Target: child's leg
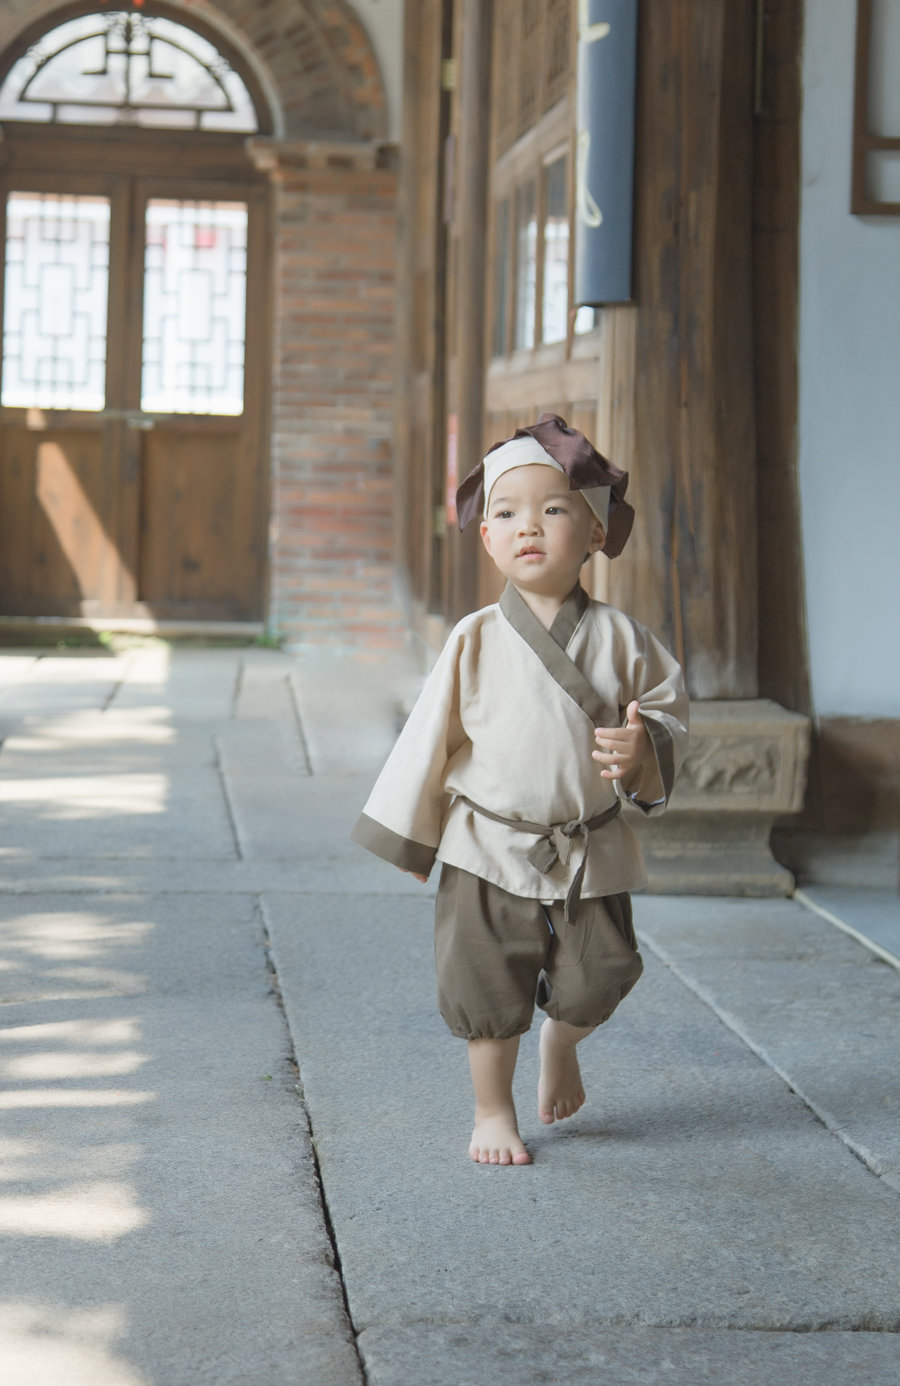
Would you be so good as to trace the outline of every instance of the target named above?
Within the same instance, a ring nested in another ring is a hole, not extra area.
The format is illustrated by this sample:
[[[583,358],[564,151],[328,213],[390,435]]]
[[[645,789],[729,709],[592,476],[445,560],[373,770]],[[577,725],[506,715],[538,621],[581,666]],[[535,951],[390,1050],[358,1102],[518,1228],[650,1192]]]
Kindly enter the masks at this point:
[[[512,1092],[512,1086],[519,1045],[519,1035],[504,1039],[478,1039],[468,1041],[468,1052],[476,1103],[475,1124],[469,1149],[470,1157],[476,1162],[502,1165],[530,1163],[530,1159],[519,1134]]]
[[[470,1157],[479,1164],[524,1165],[531,1161],[520,1137],[511,1091],[520,1037],[532,1024],[536,986],[547,957],[550,931],[540,902],[516,898],[494,885],[444,863],[435,909],[435,954],[439,1011],[453,1034],[467,1040],[476,1103],[475,1124],[469,1148]]]
[[[538,1104],[540,1120],[546,1124],[572,1116],[584,1103],[585,1097],[576,1050],[576,1045],[594,1031],[594,1026],[578,1027],[547,1017],[542,1024],[540,1034],[540,1073],[538,1085]]]
[[[632,924],[630,899],[626,893],[581,901],[575,921],[567,925],[560,905],[551,906],[549,914],[554,932],[553,946],[539,987],[538,1004],[548,1013],[540,1032],[541,1069],[538,1087],[539,1118],[546,1124],[572,1116],[584,1104],[585,1096],[576,1050],[578,1043],[607,1020],[638,979],[643,968]]]

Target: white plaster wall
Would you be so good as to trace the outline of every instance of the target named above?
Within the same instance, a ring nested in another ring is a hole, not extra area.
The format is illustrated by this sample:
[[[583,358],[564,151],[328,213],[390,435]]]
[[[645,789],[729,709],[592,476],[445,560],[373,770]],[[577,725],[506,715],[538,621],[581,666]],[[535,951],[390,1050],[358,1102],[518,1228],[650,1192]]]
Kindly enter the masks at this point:
[[[848,0],[806,0],[803,71],[802,174],[799,329],[799,470],[812,687],[817,716],[900,717],[900,217],[860,218],[849,213],[855,25],[855,6]],[[900,52],[895,80],[900,84]]]
[[[347,0],[368,31],[380,65],[388,99],[388,131],[390,140],[399,143],[401,134],[403,56],[403,0]]]

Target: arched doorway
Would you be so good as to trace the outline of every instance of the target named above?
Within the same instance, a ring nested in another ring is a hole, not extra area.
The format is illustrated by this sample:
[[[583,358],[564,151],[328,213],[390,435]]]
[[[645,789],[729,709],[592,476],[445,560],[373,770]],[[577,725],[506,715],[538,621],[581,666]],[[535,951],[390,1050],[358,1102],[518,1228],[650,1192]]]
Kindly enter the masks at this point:
[[[4,248],[2,354],[0,358],[0,616],[259,622],[265,614],[270,323],[270,224],[268,183],[246,156],[247,135],[271,133],[271,118],[259,86],[219,34],[170,6],[69,8],[22,35],[0,64],[0,243]]]

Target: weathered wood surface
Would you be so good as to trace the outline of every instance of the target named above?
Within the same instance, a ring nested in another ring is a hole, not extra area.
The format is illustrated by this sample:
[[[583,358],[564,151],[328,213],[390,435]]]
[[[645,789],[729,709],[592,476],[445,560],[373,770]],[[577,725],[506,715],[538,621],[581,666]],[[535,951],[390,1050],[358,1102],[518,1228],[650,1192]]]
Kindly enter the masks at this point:
[[[611,599],[646,620],[675,650],[686,666],[691,692],[696,698],[753,698],[757,692],[757,640],[755,448],[753,389],[751,224],[753,6],[716,0],[646,0],[640,11],[636,170],[635,261],[636,319],[631,361],[633,426],[630,451],[616,459],[630,471],[638,518],[629,548],[610,568]]]
[[[806,714],[811,711],[797,468],[797,312],[799,257],[800,137],[802,0],[770,0],[766,5],[759,102],[755,123],[753,234],[755,349],[759,547],[759,664],[760,694]]]

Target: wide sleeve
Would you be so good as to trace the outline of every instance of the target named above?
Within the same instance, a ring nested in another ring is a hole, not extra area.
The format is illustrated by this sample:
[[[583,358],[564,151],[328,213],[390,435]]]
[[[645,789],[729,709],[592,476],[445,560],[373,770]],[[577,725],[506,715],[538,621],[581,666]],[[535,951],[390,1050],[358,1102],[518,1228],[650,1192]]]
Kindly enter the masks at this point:
[[[422,690],[352,832],[352,839],[378,856],[401,868],[427,876],[433,866],[451,796],[443,789],[447,762],[467,738],[460,717],[460,659],[466,635],[457,628],[450,636]]]
[[[652,748],[652,758],[646,762],[636,777],[620,783],[623,794],[648,816],[661,813],[667,807],[679,768],[686,752],[689,732],[689,705],[683,673],[677,661],[646,627],[635,621],[632,625],[633,646],[630,677],[622,683],[621,704],[624,709],[635,698],[639,704],[639,714],[648,733]]]

